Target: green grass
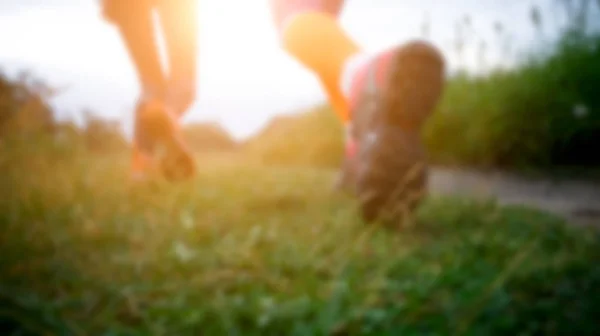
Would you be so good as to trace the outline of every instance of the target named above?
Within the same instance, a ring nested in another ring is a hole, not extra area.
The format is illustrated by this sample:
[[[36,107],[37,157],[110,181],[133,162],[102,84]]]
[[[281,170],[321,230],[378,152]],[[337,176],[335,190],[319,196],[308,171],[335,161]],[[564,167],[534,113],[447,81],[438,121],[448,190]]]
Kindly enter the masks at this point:
[[[5,140],[0,146],[0,299],[0,328],[8,335],[356,335],[429,335],[594,334],[600,305],[600,251],[596,232],[571,228],[555,217],[523,208],[500,208],[493,203],[463,199],[431,199],[421,208],[417,225],[396,233],[360,222],[351,199],[329,194],[332,171],[307,168],[277,168],[248,163],[236,157],[204,158],[199,176],[190,183],[175,185],[160,183],[135,187],[126,181],[127,156],[119,154],[93,156],[80,149],[55,145],[48,139],[33,139],[15,141]]]

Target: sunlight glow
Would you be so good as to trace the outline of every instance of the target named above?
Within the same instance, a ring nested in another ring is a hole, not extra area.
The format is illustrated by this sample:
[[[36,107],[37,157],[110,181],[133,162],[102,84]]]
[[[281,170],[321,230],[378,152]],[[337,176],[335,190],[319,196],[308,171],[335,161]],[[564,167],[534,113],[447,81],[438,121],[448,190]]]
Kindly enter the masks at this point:
[[[200,1],[199,28],[198,100],[185,120],[213,120],[222,123],[239,138],[255,131],[276,114],[292,112],[323,102],[325,97],[313,74],[281,49],[268,6],[268,0],[241,1],[237,0]],[[18,10],[0,12],[0,67],[11,73],[24,69],[31,70],[53,85],[70,88],[67,92],[53,101],[60,118],[80,118],[79,110],[89,107],[106,117],[119,119],[129,126],[131,119],[131,107],[137,96],[138,86],[133,68],[116,29],[102,19],[96,0],[32,0],[26,4],[21,0],[5,0],[14,5],[21,4]],[[467,48],[462,59],[457,58],[453,48],[454,23],[467,13],[471,13],[479,39],[488,39],[491,45],[497,44],[491,27],[494,21],[510,22],[515,41],[520,46],[531,44],[534,39],[528,21],[528,8],[532,2],[545,3],[549,0],[516,1],[505,7],[498,3],[467,0],[450,4],[433,0],[405,0],[398,2],[391,0],[368,1],[349,0],[341,18],[342,24],[361,46],[372,51],[420,36],[423,18],[428,17],[432,21],[431,39],[446,52],[451,69],[460,65],[477,72],[477,62],[473,48]],[[511,60],[501,55],[496,48],[489,48],[487,58],[487,66],[510,65]]]

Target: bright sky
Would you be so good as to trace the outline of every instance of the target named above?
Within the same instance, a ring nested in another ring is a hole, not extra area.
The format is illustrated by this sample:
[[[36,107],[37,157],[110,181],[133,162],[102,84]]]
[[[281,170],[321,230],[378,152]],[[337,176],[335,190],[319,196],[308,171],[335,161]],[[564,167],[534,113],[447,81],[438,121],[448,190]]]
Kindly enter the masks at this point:
[[[101,20],[97,0],[0,0],[0,67],[11,76],[22,70],[29,70],[51,84],[60,87],[69,86],[68,90],[52,101],[60,119],[73,118],[81,123],[81,109],[88,107],[105,117],[121,120],[127,133],[131,130],[131,109],[138,93],[135,74],[121,42],[114,28]],[[276,114],[293,112],[321,103],[325,98],[312,74],[280,49],[266,0],[201,0],[199,99],[185,119],[190,120],[207,120],[219,122],[237,138],[243,138],[255,132]],[[437,44],[446,52],[451,68],[456,68],[458,60],[452,49],[455,22],[470,13],[475,30],[488,44],[487,63],[493,65],[512,62],[501,55],[498,42],[492,28],[495,21],[501,22],[513,36],[518,48],[529,46],[538,39],[529,20],[529,8],[535,3],[546,9],[551,0],[349,0],[342,16],[342,24],[357,41],[368,50],[377,50],[420,36],[421,26],[426,16],[432,22],[430,40]],[[474,42],[467,53],[464,63],[471,70],[478,72]],[[557,17],[546,11],[545,19],[557,26]],[[555,33],[556,29],[548,29],[549,36]]]

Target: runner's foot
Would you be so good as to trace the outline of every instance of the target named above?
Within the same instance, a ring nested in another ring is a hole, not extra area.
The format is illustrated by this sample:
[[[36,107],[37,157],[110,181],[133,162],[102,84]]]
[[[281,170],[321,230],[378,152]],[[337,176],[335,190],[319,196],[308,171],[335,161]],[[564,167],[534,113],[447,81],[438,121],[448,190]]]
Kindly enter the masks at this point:
[[[176,117],[159,101],[149,101],[141,103],[136,114],[136,135],[132,165],[132,175],[140,177],[145,175],[151,170],[157,170],[170,181],[191,178],[195,172],[195,165],[193,157],[184,140]]]
[[[425,149],[421,139],[421,128],[433,112],[440,98],[444,84],[444,61],[440,53],[432,46],[424,42],[417,41],[406,44],[381,54],[376,57],[355,75],[350,96],[352,119],[352,129],[346,140],[348,150],[339,180],[338,187],[352,191],[358,199],[365,221],[381,221],[391,224],[400,224],[410,219],[426,192],[427,184],[427,166]]]

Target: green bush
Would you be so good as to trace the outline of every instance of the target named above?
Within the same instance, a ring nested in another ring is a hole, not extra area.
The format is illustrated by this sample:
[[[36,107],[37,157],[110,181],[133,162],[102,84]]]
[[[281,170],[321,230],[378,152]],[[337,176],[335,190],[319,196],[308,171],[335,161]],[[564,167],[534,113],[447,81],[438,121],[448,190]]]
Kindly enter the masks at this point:
[[[517,69],[509,71],[497,71],[486,77],[472,77],[462,74],[450,79],[446,92],[437,112],[427,125],[424,136],[433,160],[442,163],[494,166],[530,166],[600,164],[600,157],[588,149],[600,147],[600,98],[595,91],[600,84],[600,36],[586,37],[575,34],[566,34],[559,44],[554,54],[544,59],[533,58]]]
[[[86,127],[81,131],[83,140],[87,149],[97,154],[110,152],[113,151],[125,151],[129,146],[122,133],[117,122],[113,122],[93,116],[93,114],[88,113]],[[76,140],[74,137],[72,140]]]
[[[336,167],[340,164],[343,153],[343,140],[341,124],[331,109],[323,106],[301,114],[275,118],[265,129],[256,136],[248,140],[245,145],[246,151],[252,156],[267,164],[280,165],[315,166],[322,167]]]
[[[233,139],[227,131],[223,129],[220,125],[211,123],[192,123],[194,124],[185,125],[183,128],[184,135],[191,149],[199,153],[221,151],[231,151],[236,150],[238,145],[235,139]]]
[[[7,77],[0,70],[0,137],[4,137],[8,134],[17,133],[28,136],[32,133],[48,131],[52,130],[54,126],[53,113],[46,100],[46,96],[50,94],[50,89],[36,79],[32,79],[29,74],[22,74],[18,80],[14,80]]]

